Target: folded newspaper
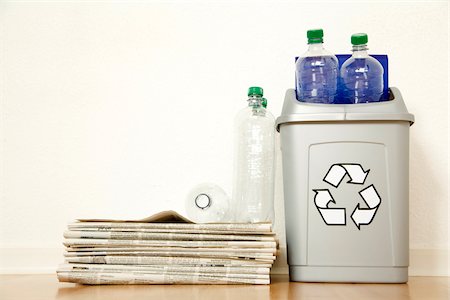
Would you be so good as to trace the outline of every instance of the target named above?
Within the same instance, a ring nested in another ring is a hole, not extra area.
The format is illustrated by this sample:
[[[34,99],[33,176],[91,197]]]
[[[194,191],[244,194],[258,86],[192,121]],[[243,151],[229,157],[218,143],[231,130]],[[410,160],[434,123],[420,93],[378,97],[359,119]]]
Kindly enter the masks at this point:
[[[270,284],[270,270],[277,254],[278,243],[270,223],[218,223],[196,224],[173,211],[165,211],[141,220],[125,220],[81,219],[68,225],[68,230],[64,232],[65,262],[57,268],[58,281],[85,284]]]

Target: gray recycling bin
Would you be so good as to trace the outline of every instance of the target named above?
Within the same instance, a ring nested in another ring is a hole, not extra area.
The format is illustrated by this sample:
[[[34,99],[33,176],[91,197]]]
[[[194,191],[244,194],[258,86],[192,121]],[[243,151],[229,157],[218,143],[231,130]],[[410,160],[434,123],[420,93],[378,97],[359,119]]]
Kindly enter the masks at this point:
[[[321,282],[406,282],[408,278],[409,250],[409,227],[408,220],[409,198],[409,127],[414,123],[414,116],[408,112],[398,88],[390,88],[390,101],[359,104],[323,104],[303,103],[296,100],[295,91],[291,89],[287,91],[281,116],[276,121],[277,129],[280,133],[283,168],[287,249],[291,281]]]

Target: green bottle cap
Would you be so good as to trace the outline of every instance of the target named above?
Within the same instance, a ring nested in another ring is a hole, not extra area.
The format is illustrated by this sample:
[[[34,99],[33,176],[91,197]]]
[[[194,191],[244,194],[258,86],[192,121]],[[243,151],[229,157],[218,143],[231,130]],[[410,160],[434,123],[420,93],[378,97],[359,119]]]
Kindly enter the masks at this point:
[[[351,36],[351,44],[354,45],[364,45],[368,43],[368,37],[366,33],[356,33]]]
[[[257,96],[261,96],[262,98],[263,94],[263,88],[254,86],[255,87],[250,87],[248,90],[248,96],[256,95]]]
[[[262,98],[262,106],[265,108],[267,108],[267,99],[266,98]]]
[[[313,29],[307,31],[308,44],[321,43],[323,43],[323,30],[321,29]]]

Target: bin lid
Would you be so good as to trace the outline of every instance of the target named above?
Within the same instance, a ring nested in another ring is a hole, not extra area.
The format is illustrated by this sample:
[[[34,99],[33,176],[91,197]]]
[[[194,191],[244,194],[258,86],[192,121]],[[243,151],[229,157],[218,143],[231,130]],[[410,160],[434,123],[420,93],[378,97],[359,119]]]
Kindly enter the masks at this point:
[[[330,122],[369,121],[402,121],[409,122],[411,126],[415,120],[413,114],[409,113],[404,102],[400,92],[396,87],[390,87],[391,100],[373,103],[349,104],[322,104],[301,102],[297,100],[294,89],[288,89],[286,93],[282,113],[276,120],[276,128],[279,132],[280,125],[290,123]]]

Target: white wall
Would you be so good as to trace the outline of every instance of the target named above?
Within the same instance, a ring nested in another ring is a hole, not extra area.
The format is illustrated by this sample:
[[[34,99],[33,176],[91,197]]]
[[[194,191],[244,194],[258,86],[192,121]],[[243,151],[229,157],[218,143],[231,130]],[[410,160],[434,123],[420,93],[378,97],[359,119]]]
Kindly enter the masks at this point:
[[[4,2],[0,4],[1,108],[0,272],[37,272],[54,270],[55,264],[62,261],[61,249],[62,233],[67,222],[78,217],[107,217],[140,218],[165,209],[174,209],[184,213],[184,197],[189,189],[199,182],[212,181],[231,192],[232,118],[245,103],[246,89],[251,85],[264,86],[272,113],[280,114],[285,89],[293,87],[293,57],[305,51],[305,30],[316,27],[324,27],[326,47],[336,53],[350,52],[349,35],[356,32],[368,32],[370,53],[388,53],[390,61],[390,85],[400,88],[410,111],[416,115],[416,123],[411,129],[411,158],[410,239],[412,274],[447,275],[448,233],[448,2],[372,3],[331,4],[223,2],[215,4],[194,1],[184,4],[181,0],[165,4],[161,2]],[[277,177],[277,230],[284,239],[281,180]],[[35,250],[33,258],[22,260]]]

